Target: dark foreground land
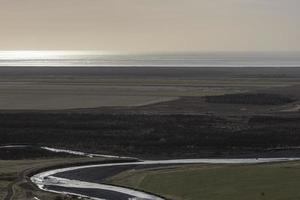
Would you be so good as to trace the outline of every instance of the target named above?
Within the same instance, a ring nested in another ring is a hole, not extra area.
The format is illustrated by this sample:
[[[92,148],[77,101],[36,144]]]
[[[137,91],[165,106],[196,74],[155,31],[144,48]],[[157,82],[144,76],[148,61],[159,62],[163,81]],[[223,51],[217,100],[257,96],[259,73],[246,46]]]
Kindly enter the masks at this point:
[[[42,150],[38,147],[45,146],[95,153],[154,159],[189,158],[270,157],[300,157],[300,70],[295,68],[158,68],[154,70],[150,68],[78,68],[74,69],[62,68],[0,68],[0,146],[30,144],[30,148],[0,148],[0,199],[31,199],[37,196],[41,199],[54,199],[58,196],[48,193],[43,193],[36,188],[28,186],[29,182],[25,172],[60,164],[91,161],[89,159],[67,154],[59,154]],[[196,187],[194,199],[217,199],[215,195],[215,182],[207,183],[213,194],[199,193],[199,181],[205,183],[207,173],[200,167],[199,172],[191,169],[196,175],[185,169],[170,176],[163,171],[163,176],[156,170],[131,176],[132,182],[125,173],[124,178],[112,179],[112,183],[138,188],[166,196],[170,195],[171,199],[185,199],[186,188],[180,186],[189,180],[191,191]],[[225,186],[245,180],[252,186],[262,186],[250,193],[259,196],[248,196],[243,199],[264,199],[266,194],[261,181],[261,169],[253,165],[253,175],[245,176],[244,170],[249,171],[247,167],[242,169],[240,175],[233,179],[226,177],[231,169],[225,167],[216,172],[229,182],[220,185],[221,189]],[[281,165],[271,173],[266,185],[277,182],[274,178],[280,170],[283,178],[286,174]],[[294,178],[297,166],[292,163],[285,168],[292,172],[285,184]],[[163,180],[178,183],[179,187],[166,183],[164,187],[155,188]],[[227,189],[229,199],[233,199],[231,187]],[[200,176],[195,182],[189,178]],[[295,193],[291,191],[289,195],[293,198]],[[260,181],[251,183],[251,178]],[[224,193],[220,194],[220,199],[224,199]],[[26,178],[27,184],[22,184]],[[287,189],[294,188],[288,185]],[[285,191],[283,197],[287,196]],[[238,197],[243,197],[244,193]]]
[[[71,114],[65,113],[46,114],[38,113],[1,113],[0,129],[1,133],[0,144],[14,144],[18,143],[39,145],[60,148],[127,156],[144,157],[152,158],[157,157],[163,158],[186,157],[190,158],[197,157],[226,157],[291,156],[296,156],[298,152],[294,148],[300,145],[300,116],[296,114],[290,115],[230,116],[198,115],[184,115],[132,114],[85,114],[75,113]],[[23,151],[19,152],[15,152],[11,155],[18,157],[17,153],[23,154]],[[0,154],[5,157],[8,154]]]
[[[120,155],[143,157],[208,157],[239,156],[240,152],[245,153],[253,153],[261,151],[269,154],[276,153],[276,148],[293,147],[300,145],[300,135],[296,134],[300,131],[300,116],[296,115],[271,115],[239,117],[235,116],[193,115],[174,115],[120,114],[86,114],[74,113],[70,114],[66,113],[45,114],[39,113],[0,113],[0,127],[1,134],[0,143],[5,144],[10,144],[21,143],[26,144],[30,143],[61,148]],[[13,155],[17,156],[16,151]]]
[[[84,91],[97,87],[100,92],[110,84],[114,87],[141,87],[143,92],[148,91],[147,95],[162,95],[166,93],[160,89],[169,90],[180,87],[184,94],[175,93],[169,94],[171,99],[145,105],[127,106],[101,106],[97,108],[78,108],[61,110],[4,110],[0,112],[0,145],[15,144],[29,144],[90,152],[147,158],[190,158],[213,157],[266,157],[297,156],[299,152],[300,140],[299,132],[300,128],[300,70],[296,68],[200,68],[159,68],[154,70],[149,68],[142,69],[136,68],[115,69],[107,68],[90,68],[83,70],[79,68],[70,70],[63,68],[58,70],[50,68],[41,69],[27,68],[19,70],[14,68],[3,68],[1,76],[4,85],[10,84],[15,88],[19,88],[19,82],[31,83],[24,88],[41,96],[48,92],[60,99],[63,86],[87,85]],[[17,151],[9,156],[0,149],[0,158],[19,158]],[[139,89],[130,95],[140,95]],[[41,88],[36,87],[45,84],[45,80],[48,85]],[[102,92],[100,96],[112,95]],[[112,98],[117,98],[113,92]],[[45,157],[42,153],[39,157]],[[58,92],[54,94],[55,88]]]

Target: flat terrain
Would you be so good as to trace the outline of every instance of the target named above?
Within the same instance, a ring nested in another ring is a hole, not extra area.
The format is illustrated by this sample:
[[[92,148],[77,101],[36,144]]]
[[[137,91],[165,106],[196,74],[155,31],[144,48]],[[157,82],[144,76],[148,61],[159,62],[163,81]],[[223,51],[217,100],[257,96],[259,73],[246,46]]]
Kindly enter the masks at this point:
[[[136,68],[0,68],[0,94],[4,95],[0,100],[6,109],[0,111],[0,145],[13,144],[30,144],[77,150],[87,152],[146,158],[182,158],[225,157],[268,157],[293,156],[298,155],[300,143],[300,116],[299,112],[300,98],[300,70],[296,68]],[[136,101],[132,104],[128,103],[133,96],[135,100],[146,97],[148,101]],[[227,101],[208,101],[207,96],[213,99],[217,97]],[[111,106],[115,101],[119,102],[118,106]],[[94,99],[90,97],[92,93],[98,97]],[[102,104],[104,100],[110,104]],[[90,101],[97,103],[91,105]],[[11,105],[14,109],[9,111]]]
[[[136,157],[150,159],[191,158],[300,157],[300,68],[140,68],[136,67],[114,68],[36,68],[32,67],[16,68],[0,68],[0,146],[14,144],[28,144],[84,151],[84,152]],[[177,199],[194,200],[216,200],[221,199],[240,200],[257,199],[288,200],[299,199],[299,194],[296,190],[299,185],[298,163],[238,166],[194,166],[179,168],[132,172],[127,172],[112,180],[116,183],[140,188]],[[1,199],[10,188],[20,191],[20,198],[48,195],[28,188],[21,183],[24,172],[33,168],[44,168],[56,163],[75,162],[80,158],[66,157],[62,160],[40,151],[8,151],[0,148],[0,169]],[[214,100],[209,102],[208,96]]]
[[[41,68],[29,67],[0,67],[0,109],[9,110],[43,110],[85,108],[91,108],[107,106],[136,106],[173,100],[183,96],[191,97],[198,97],[210,95],[218,95],[230,93],[235,93],[264,88],[288,86],[299,83],[300,77],[300,72],[294,68],[262,68],[258,70],[254,68],[142,68],[134,67],[112,68],[91,68],[87,67],[81,68],[49,68],[45,67]]]
[[[300,162],[286,163],[254,165],[200,165],[176,167],[147,170],[134,170],[124,172],[107,181],[110,183],[135,188],[159,194],[174,200],[251,200],[255,199],[262,200],[295,200],[300,198],[300,192],[298,189],[300,185]]]

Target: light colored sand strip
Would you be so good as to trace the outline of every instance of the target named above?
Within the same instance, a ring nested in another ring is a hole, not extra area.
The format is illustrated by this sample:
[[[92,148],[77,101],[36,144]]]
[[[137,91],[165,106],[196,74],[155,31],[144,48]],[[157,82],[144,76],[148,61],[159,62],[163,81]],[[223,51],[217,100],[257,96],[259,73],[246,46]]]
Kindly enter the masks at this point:
[[[29,146],[25,145],[8,145],[6,146],[0,146],[0,149],[9,148],[25,148]]]
[[[70,150],[64,149],[53,148],[44,146],[42,147],[38,147],[38,148],[52,152],[57,153],[64,153],[81,156],[92,157],[90,158],[95,157],[111,158],[128,159],[136,159],[138,158],[128,157],[116,156],[112,155],[100,154],[93,154],[77,151]],[[33,147],[30,145],[7,145],[5,146],[0,146],[0,149],[11,148],[24,148]]]
[[[58,153],[64,153],[76,155],[82,156],[93,157],[99,157],[110,158],[114,158],[131,159],[135,159],[137,158],[128,157],[124,157],[111,155],[99,154],[93,154],[77,151],[70,150],[64,149],[53,148],[47,147],[41,147],[41,149],[42,149],[53,152]]]

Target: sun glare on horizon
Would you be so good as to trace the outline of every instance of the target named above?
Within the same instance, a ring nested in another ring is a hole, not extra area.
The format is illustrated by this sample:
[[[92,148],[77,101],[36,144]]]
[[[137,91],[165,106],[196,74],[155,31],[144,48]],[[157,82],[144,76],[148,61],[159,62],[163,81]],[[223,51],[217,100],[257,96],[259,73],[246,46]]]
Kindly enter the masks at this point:
[[[0,51],[0,60],[17,60],[36,59],[55,59],[72,57],[77,56],[100,56],[111,55],[115,54],[115,53],[104,51],[37,51],[24,50],[20,51]]]

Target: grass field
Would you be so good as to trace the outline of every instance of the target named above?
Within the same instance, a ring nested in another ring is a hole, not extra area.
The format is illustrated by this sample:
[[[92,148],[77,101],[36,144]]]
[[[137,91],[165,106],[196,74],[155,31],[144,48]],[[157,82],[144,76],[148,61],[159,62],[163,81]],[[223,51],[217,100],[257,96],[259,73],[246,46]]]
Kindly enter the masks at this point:
[[[159,194],[174,200],[295,200],[300,199],[300,162],[273,164],[253,165],[203,165],[154,170],[144,171],[128,171],[114,177],[109,182],[114,184],[132,187]]]

